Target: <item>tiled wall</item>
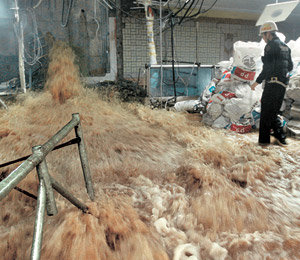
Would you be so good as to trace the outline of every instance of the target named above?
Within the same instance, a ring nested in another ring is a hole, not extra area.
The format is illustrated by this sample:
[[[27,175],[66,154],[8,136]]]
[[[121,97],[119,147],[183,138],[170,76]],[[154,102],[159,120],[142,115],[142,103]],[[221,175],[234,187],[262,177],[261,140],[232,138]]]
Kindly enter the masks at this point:
[[[175,61],[199,62],[202,64],[215,64],[225,59],[226,60],[231,56],[224,51],[224,43],[228,33],[233,37],[231,43],[239,40],[244,41],[259,41],[258,28],[251,22],[229,20],[207,19],[198,20],[198,26],[192,21],[175,26],[174,33]],[[140,68],[144,68],[145,64],[149,62],[148,53],[146,26],[142,21],[131,18],[125,20],[125,27],[123,31],[124,43],[124,71],[126,77],[136,77]],[[171,34],[169,29],[163,32],[163,59],[171,60]],[[160,63],[160,44],[158,24],[155,24],[155,40],[157,55],[157,62]]]

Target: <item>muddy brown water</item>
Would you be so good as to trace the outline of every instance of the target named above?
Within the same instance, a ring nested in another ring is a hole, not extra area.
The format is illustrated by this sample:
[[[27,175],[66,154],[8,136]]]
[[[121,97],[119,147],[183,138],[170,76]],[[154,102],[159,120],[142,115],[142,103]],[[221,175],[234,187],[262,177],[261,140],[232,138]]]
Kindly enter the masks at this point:
[[[264,149],[257,145],[257,133],[242,135],[206,127],[193,116],[162,110],[153,110],[140,104],[123,104],[117,101],[107,102],[94,91],[82,88],[72,54],[66,46],[57,46],[58,51],[52,53],[52,65],[48,74],[47,91],[37,94],[29,93],[19,102],[0,112],[0,162],[4,162],[30,154],[32,146],[44,143],[70,120],[72,113],[79,113],[83,130],[96,197],[94,202],[90,201],[86,192],[77,147],[72,146],[51,152],[47,157],[49,173],[89,206],[89,214],[82,213],[59,195],[55,194],[59,214],[45,219],[41,259],[94,259],[109,260],[113,259],[144,260],[172,259],[176,260],[215,259],[300,259],[300,181],[300,142],[292,139],[287,149],[274,145]],[[35,217],[36,201],[14,190],[0,203],[0,255],[3,260],[29,259]],[[17,186],[37,195],[38,179],[34,170]],[[13,165],[1,170],[9,174],[17,165]],[[75,137],[73,132],[64,141]]]

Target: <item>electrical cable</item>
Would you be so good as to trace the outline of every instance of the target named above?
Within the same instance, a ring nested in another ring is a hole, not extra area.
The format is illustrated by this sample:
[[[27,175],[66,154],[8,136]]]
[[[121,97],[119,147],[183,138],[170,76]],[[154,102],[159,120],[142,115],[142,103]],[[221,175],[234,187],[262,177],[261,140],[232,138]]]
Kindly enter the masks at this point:
[[[105,0],[97,0],[97,2],[105,8],[108,9],[113,9],[112,6],[109,5]],[[103,3],[101,2],[103,1]]]
[[[41,4],[43,0],[41,0],[34,6],[32,7],[35,9]]]
[[[66,27],[68,25],[69,17],[71,10],[73,2],[73,0],[69,0],[69,5],[67,13],[66,22],[64,23],[63,21],[64,17],[65,1],[66,0],[63,0],[62,6],[62,10],[61,25],[62,27]]]
[[[183,22],[181,23],[183,23],[187,22],[191,20],[191,18],[195,17],[201,14],[207,13],[209,11],[214,7],[218,0],[214,0],[216,1],[207,9],[201,12],[201,8],[202,8],[204,1],[204,0],[202,0],[203,2],[202,2],[198,12],[195,14],[185,18]],[[168,28],[164,29],[164,31],[170,29],[170,25]],[[177,22],[173,25],[177,25],[179,23]]]
[[[162,5],[164,6],[168,5],[171,0],[167,0],[167,2]]]
[[[201,13],[202,5],[203,7],[204,0],[202,0],[201,4],[199,8],[198,12],[197,12],[193,15],[187,17],[190,18],[197,16]]]
[[[28,35],[33,35],[33,44],[32,49],[33,55],[31,56],[28,51],[24,47],[24,60],[28,65],[32,66],[36,64],[42,56],[43,54],[43,50],[42,46],[38,33],[38,28],[36,18],[36,16],[33,8],[29,8],[28,7],[27,12],[31,14],[33,27],[33,32]],[[31,58],[31,61],[29,61],[25,54],[27,54],[27,56]]]
[[[108,7],[109,9],[113,9],[111,5],[109,5],[105,0],[101,0],[107,5],[106,8]],[[98,2],[100,1],[98,0],[97,0]]]
[[[212,9],[214,7],[218,0],[215,0],[215,1],[211,6],[211,7],[207,9],[202,13],[205,13]]]
[[[202,8],[204,1],[205,0],[202,0],[200,7],[197,13],[191,16],[187,15],[189,16],[184,18],[186,19],[185,20],[189,20],[187,19],[186,18],[189,18],[199,15],[200,12]],[[164,29],[163,31],[165,31],[169,29],[170,29],[170,25],[169,27]],[[200,0],[198,0],[195,6],[199,3]],[[192,13],[194,9],[192,9],[189,14],[190,14]],[[175,25],[179,24],[179,22],[177,22],[173,25]],[[183,18],[181,22],[181,23],[185,21],[184,20]],[[173,8],[173,11],[175,8],[177,7]],[[210,9],[212,8],[211,6]],[[171,8],[170,10],[172,11]],[[178,13],[177,11],[176,13]]]
[[[189,75],[187,79],[187,81],[186,83],[184,79],[181,75],[180,77],[180,66],[179,68],[180,62],[178,62],[177,72],[177,76],[179,80],[180,79],[184,85],[186,90],[187,95],[188,97],[188,87],[190,83],[191,79],[193,75],[194,70],[196,66],[196,60],[193,64],[193,67],[190,74]]]
[[[117,7],[115,3],[110,0],[106,0],[115,8],[118,9],[125,14],[136,20],[140,22],[144,22],[143,23],[147,21],[146,19],[141,19],[136,17],[132,15],[128,12],[125,11],[121,8]],[[163,19],[170,18],[168,17],[172,14],[170,14],[166,15],[166,16],[162,18]],[[159,18],[160,19],[153,19],[153,21],[157,21],[161,19]]]
[[[216,1],[207,9],[202,12],[201,11],[201,10],[204,0],[203,1],[200,7],[198,12],[195,14],[187,18],[192,18],[199,15],[200,14],[206,13],[212,9],[214,7],[218,0],[214,0]]]
[[[171,10],[170,5],[169,1],[167,2],[169,11],[173,13],[172,8]],[[173,8],[174,9],[176,9],[179,4],[180,4],[180,0],[178,0],[177,3]]]
[[[190,11],[187,15],[188,17],[193,13],[197,6],[200,0],[196,0],[198,1],[196,2],[194,8],[190,10]]]
[[[33,54],[30,54],[30,52],[24,45],[24,52],[23,56],[24,62],[31,66],[35,65],[43,55],[43,51],[41,42],[38,33],[38,28],[35,13],[33,8],[29,8],[26,10],[22,10],[23,13],[19,12],[19,22],[18,24],[14,24],[14,30],[18,41],[21,41],[21,31],[19,26],[23,26],[23,28],[26,28],[26,23],[24,26],[25,16],[28,20],[28,16],[27,13],[31,14],[32,24],[33,27],[32,32],[26,35],[32,35],[33,41],[33,45],[31,48],[31,50]],[[27,21],[27,25],[28,27],[28,23]],[[26,11],[25,13],[23,12]]]
[[[195,0],[192,0],[191,4],[190,5],[187,9],[183,16],[180,20],[178,24],[180,25],[185,17],[186,17],[187,13],[188,13],[195,2]]]
[[[207,13],[209,11],[214,7],[218,0],[215,0],[213,4],[207,9],[203,11],[201,11],[205,0],[202,0],[201,4],[199,8],[198,12],[190,16],[186,16],[185,18],[185,22],[190,20],[192,18],[197,16],[201,14]],[[175,25],[179,24],[178,21]],[[190,19],[187,19],[188,18]]]
[[[125,11],[121,8],[118,7],[115,3],[110,0],[107,0],[114,8],[119,10],[125,14],[131,17],[140,22],[144,22],[142,23],[146,22],[146,19],[141,19],[136,17]]]
[[[97,24],[97,28],[95,34],[95,38],[98,38],[98,32],[100,28],[100,24],[97,18],[96,19],[97,15],[97,5],[96,7],[97,0],[94,0],[94,15],[93,20],[95,20]]]
[[[181,12],[186,6],[189,2],[191,0],[186,0],[186,1],[182,7],[174,14],[174,17],[178,15],[177,14]]]

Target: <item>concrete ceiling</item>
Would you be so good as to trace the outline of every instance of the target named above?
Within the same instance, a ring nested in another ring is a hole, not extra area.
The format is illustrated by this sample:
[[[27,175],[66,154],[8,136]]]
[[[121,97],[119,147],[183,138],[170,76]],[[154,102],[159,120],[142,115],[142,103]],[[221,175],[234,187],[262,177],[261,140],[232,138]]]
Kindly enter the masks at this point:
[[[263,0],[218,0],[214,7],[210,11],[206,13],[201,15],[206,17],[227,18],[237,19],[252,20],[256,21],[259,17],[267,4],[275,4],[276,2],[281,3],[289,1]],[[300,4],[293,10],[293,11],[286,21],[288,22],[299,23],[300,21]],[[208,9],[216,0],[204,0],[203,9]],[[177,3],[177,0],[171,0],[170,3]],[[181,0],[181,5],[185,4],[185,0]],[[199,0],[198,7],[202,1]]]

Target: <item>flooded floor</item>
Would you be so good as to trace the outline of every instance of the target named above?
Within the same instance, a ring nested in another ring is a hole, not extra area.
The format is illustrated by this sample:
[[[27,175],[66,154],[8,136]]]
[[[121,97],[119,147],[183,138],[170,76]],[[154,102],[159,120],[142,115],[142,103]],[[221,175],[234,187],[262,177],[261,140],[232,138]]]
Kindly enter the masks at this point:
[[[56,57],[48,74],[47,91],[36,94],[26,94],[18,103],[0,111],[0,164],[32,153],[30,147],[44,143],[71,120],[72,113],[79,113],[83,130],[96,197],[94,202],[90,201],[86,192],[77,147],[73,145],[50,153],[47,157],[49,173],[78,198],[89,206],[89,214],[84,214],[55,192],[56,201],[59,213],[55,216],[46,216],[41,259],[159,260],[164,259],[182,260],[215,259],[300,259],[300,141],[289,139],[289,147],[272,146],[264,148],[257,145],[257,133],[242,135],[229,131],[212,129],[205,126],[194,116],[162,110],[154,110],[142,105],[121,103],[117,101],[106,102],[96,91],[82,88],[70,55]],[[30,254],[36,206],[36,200],[14,190],[0,204],[0,250],[1,260],[28,259]],[[38,184],[37,174],[34,170],[17,186],[36,195]],[[9,174],[17,165],[1,169],[1,176]],[[62,141],[74,138],[73,132]]]

